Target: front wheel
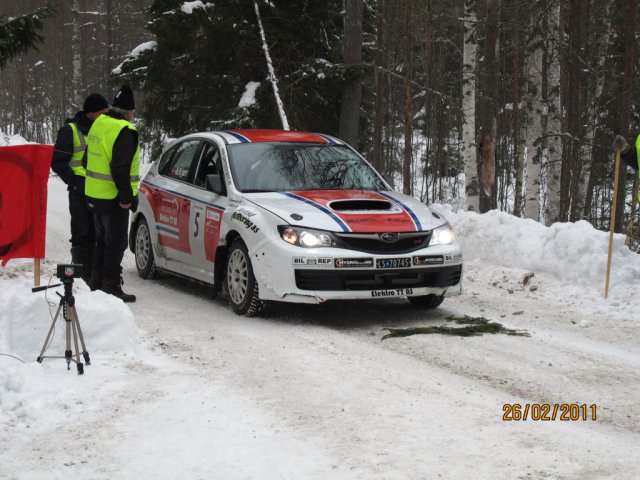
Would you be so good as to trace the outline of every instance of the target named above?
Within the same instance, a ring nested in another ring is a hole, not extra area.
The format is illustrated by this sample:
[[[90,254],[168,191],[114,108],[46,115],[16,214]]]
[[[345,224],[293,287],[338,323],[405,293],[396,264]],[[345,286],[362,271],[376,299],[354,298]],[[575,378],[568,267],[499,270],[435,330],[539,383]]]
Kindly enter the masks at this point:
[[[442,304],[444,300],[444,295],[438,295],[430,294],[432,295],[416,296],[407,297],[410,303],[415,306],[423,308],[430,309],[436,308]]]
[[[238,238],[232,244],[229,250],[226,272],[226,284],[229,297],[229,302],[234,312],[240,315],[251,317],[257,314],[264,307],[264,302],[259,299],[258,286],[253,271],[247,248],[243,241]]]
[[[136,266],[139,276],[145,279],[152,279],[156,277],[157,273],[154,257],[150,232],[148,224],[145,218],[142,216],[136,225],[134,251]]]

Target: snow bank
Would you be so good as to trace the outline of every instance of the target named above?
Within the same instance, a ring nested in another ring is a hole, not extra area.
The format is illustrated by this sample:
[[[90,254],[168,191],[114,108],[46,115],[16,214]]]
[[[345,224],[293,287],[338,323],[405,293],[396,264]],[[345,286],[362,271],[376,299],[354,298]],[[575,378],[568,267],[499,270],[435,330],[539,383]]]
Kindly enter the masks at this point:
[[[0,131],[0,146],[17,145],[31,143],[19,135],[10,135]]]
[[[570,286],[593,290],[602,294],[605,280],[609,237],[608,233],[596,229],[586,221],[571,223],[556,223],[548,227],[530,219],[521,219],[500,211],[494,210],[481,215],[474,212],[460,211],[455,214],[449,205],[433,205],[434,209],[450,221],[462,243],[465,260],[527,270],[554,278]],[[624,244],[625,235],[615,234],[613,244],[611,273],[609,294],[621,297],[631,297],[637,293],[637,283],[640,278],[640,255],[629,250]]]

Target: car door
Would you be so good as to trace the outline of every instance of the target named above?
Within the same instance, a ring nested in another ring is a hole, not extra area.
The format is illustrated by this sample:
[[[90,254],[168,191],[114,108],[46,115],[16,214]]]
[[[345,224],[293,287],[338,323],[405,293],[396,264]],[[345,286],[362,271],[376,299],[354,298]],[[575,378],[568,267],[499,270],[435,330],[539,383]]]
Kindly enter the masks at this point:
[[[160,182],[154,192],[154,212],[156,228],[159,243],[164,249],[168,269],[185,274],[189,274],[187,266],[190,262],[191,250],[189,234],[191,203],[188,193],[199,156],[201,147],[201,139],[188,139],[176,145],[173,154],[163,163],[159,167]]]
[[[212,284],[213,279],[215,255],[219,242],[221,225],[223,214],[228,205],[228,201],[225,193],[219,194],[212,191],[207,187],[206,180],[207,175],[215,174],[224,179],[219,148],[215,143],[203,140],[198,161],[194,172],[193,181],[189,187],[188,195],[191,201],[189,236],[191,251],[189,266],[191,270],[189,275]]]

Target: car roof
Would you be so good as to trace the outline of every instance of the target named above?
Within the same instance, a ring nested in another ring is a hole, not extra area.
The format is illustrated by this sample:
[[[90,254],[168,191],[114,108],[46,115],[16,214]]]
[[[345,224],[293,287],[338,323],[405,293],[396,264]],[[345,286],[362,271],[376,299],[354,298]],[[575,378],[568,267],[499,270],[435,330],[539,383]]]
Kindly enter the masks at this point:
[[[299,131],[268,129],[238,129],[236,130],[230,130],[196,133],[188,135],[188,137],[201,136],[217,135],[221,137],[229,144],[271,142],[298,143],[309,143],[332,144],[344,145],[344,143],[338,139],[324,134]]]

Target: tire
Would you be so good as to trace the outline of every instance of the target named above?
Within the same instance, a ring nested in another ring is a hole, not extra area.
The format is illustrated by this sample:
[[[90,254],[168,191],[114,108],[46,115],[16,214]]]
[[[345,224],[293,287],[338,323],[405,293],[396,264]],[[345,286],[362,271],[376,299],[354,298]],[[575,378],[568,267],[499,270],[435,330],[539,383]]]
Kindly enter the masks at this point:
[[[136,266],[139,276],[145,279],[154,279],[157,275],[157,271],[154,258],[153,249],[149,227],[145,218],[141,217],[139,221],[137,222],[134,240],[134,251]]]
[[[432,309],[436,308],[442,304],[444,300],[444,295],[437,295],[431,294],[431,295],[407,297],[410,303],[415,306],[428,309]]]
[[[243,241],[239,238],[233,241],[229,250],[226,266],[226,276],[225,281],[228,294],[228,299],[232,309],[236,314],[249,317],[254,316],[261,311],[264,306],[265,302],[259,299],[259,289],[253,271],[247,248]]]

